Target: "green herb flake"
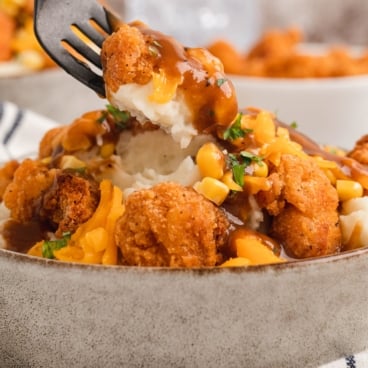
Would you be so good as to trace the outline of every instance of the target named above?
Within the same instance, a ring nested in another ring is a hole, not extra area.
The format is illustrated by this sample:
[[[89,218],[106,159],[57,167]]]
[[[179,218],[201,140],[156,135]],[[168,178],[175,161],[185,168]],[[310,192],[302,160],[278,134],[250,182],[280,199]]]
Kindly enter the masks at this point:
[[[52,259],[56,258],[54,256],[54,251],[62,248],[66,246],[69,240],[70,240],[71,234],[70,232],[66,232],[61,235],[64,236],[60,239],[45,241],[43,242],[42,247],[42,256],[45,258]]]
[[[254,162],[260,165],[263,165],[262,158],[247,151],[241,151],[239,155],[242,160],[242,162],[246,164],[248,166],[253,162]]]
[[[235,182],[236,183],[242,187],[243,187],[244,183],[244,172],[246,165],[244,164],[236,164],[238,165],[234,165],[232,168],[233,177]]]
[[[240,163],[236,155],[234,154],[229,154],[228,157],[228,164],[232,171],[234,181],[239,185],[242,186],[244,185],[244,171],[246,166],[244,163]]]
[[[121,129],[126,129],[127,127],[127,123],[130,117],[130,116],[129,112],[125,111],[122,111],[115,107],[109,104],[106,106],[107,111],[111,114],[115,122],[115,125]]]
[[[227,82],[227,79],[225,78],[220,78],[216,80],[216,84],[219,88],[220,87],[225,83]]]
[[[296,121],[293,121],[290,125],[291,128],[296,129],[298,128],[298,125]]]
[[[107,112],[105,111],[103,111],[101,115],[97,120],[98,123],[101,124],[106,120],[107,116]]]
[[[239,113],[235,121],[230,127],[226,129],[222,137],[226,140],[235,140],[235,139],[244,137],[247,134],[251,133],[253,131],[250,129],[244,129],[241,127],[242,113]]]

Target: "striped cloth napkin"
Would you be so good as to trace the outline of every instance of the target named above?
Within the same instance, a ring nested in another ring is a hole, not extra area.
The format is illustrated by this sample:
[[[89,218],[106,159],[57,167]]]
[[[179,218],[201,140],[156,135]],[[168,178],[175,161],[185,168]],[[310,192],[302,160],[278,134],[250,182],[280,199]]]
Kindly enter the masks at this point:
[[[38,150],[38,145],[45,132],[53,127],[57,126],[57,123],[45,117],[39,115],[31,111],[20,108],[13,103],[0,101],[0,163],[15,158],[32,157],[36,155]]]
[[[363,352],[353,355],[346,356],[345,358],[334,361],[320,366],[320,368],[367,368],[368,366],[368,352]]]

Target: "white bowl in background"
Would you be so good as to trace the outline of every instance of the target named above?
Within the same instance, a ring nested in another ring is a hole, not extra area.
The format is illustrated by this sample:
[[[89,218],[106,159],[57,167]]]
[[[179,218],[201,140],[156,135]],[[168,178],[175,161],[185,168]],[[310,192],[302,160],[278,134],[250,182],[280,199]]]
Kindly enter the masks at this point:
[[[0,100],[12,102],[21,108],[28,109],[62,124],[66,124],[70,123],[76,118],[88,111],[104,108],[107,103],[105,99],[98,97],[96,93],[69,75],[59,68],[30,73],[26,73],[15,66],[13,67],[8,64],[3,66],[3,73],[0,65]],[[9,75],[5,76],[5,72]]]
[[[333,145],[348,149],[352,148],[355,142],[363,135],[368,133],[368,76],[359,76],[331,78],[291,79],[232,76],[229,77],[235,85],[240,108],[251,106],[268,110],[275,113],[280,120],[288,124],[296,121],[298,130],[319,142]]]

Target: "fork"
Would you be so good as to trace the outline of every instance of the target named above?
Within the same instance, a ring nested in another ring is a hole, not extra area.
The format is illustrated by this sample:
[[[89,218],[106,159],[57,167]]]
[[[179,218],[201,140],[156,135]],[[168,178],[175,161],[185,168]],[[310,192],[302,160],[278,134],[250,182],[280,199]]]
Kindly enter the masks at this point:
[[[93,0],[35,0],[34,21],[34,30],[36,37],[43,48],[51,58],[69,74],[93,90],[102,97],[106,97],[104,81],[102,75],[102,68],[100,56],[100,52],[103,42],[107,36],[113,32],[114,28],[120,20],[117,16],[110,11]]]

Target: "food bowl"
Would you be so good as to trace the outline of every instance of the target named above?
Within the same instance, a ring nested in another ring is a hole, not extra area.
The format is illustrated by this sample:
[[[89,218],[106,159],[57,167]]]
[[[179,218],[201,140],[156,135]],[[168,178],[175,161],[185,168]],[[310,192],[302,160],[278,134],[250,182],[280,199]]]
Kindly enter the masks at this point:
[[[292,366],[297,367],[313,367],[368,348],[368,321],[366,317],[366,306],[368,302],[368,248],[335,256],[275,265],[240,268],[184,269],[149,268],[79,265],[37,258],[0,249],[1,306],[0,311],[0,352],[3,366],[75,367],[100,366],[158,367],[163,366],[202,367],[208,366],[225,367],[239,366],[266,367]]]
[[[47,117],[59,123],[69,123],[76,117],[87,111],[98,109],[106,105],[106,101],[98,97],[96,93],[86,87],[59,68],[55,68],[37,72],[25,73],[18,68],[7,65],[5,69],[1,72],[2,68],[0,65],[0,100],[12,102],[21,108],[28,109]]]
[[[56,239],[49,237],[33,245],[26,255],[0,249],[1,306],[0,353],[5,366],[75,367],[100,366],[159,367],[163,366],[206,367],[250,366],[255,367],[313,367],[368,348],[368,322],[366,315],[368,288],[365,279],[368,273],[367,248],[344,252],[339,255],[289,262],[279,258],[276,264],[251,266],[250,260],[239,267],[230,267],[214,256],[211,263],[194,263],[200,255],[180,252],[195,243],[199,233],[210,232],[213,237],[229,236],[230,224],[223,228],[220,220],[197,227],[189,221],[195,218],[211,217],[211,207],[187,207],[191,200],[184,185],[173,199],[164,197],[158,206],[148,204],[154,211],[162,214],[154,223],[170,222],[158,232],[173,235],[164,245],[170,262],[145,263],[134,259],[131,263],[123,249],[121,263],[114,251],[141,236],[137,230],[132,236],[122,230],[126,218],[135,226],[144,224],[146,220],[134,219],[135,213],[143,213],[146,202],[160,194],[150,194],[131,208],[126,200],[124,211],[121,191],[108,180],[101,180],[100,185],[100,200],[92,215],[78,227]],[[71,127],[51,132],[43,142],[49,145],[36,161],[25,160],[14,173],[14,180],[6,190],[4,202],[11,212],[13,208],[28,211],[28,202],[33,201],[36,217],[61,197],[66,198],[67,206],[79,204],[80,187],[64,187],[65,191],[57,191],[60,175],[73,176],[92,186],[88,162],[94,154],[112,160],[114,154],[120,155],[117,145],[106,153],[106,147],[111,148],[111,135],[119,131],[123,134],[128,133],[130,116],[118,106],[75,120]],[[304,157],[300,146],[291,143],[287,129],[275,129],[273,117],[263,111],[247,118],[238,113],[236,120],[232,120],[237,111],[236,100],[230,99],[233,115],[223,136],[242,137],[251,126],[254,138],[239,140],[238,144],[249,144],[253,150],[257,140],[265,148],[274,143],[284,142],[288,150]],[[211,91],[211,102],[222,100],[232,85],[217,88],[227,82],[218,69],[211,85],[205,78],[199,86]],[[143,250],[162,247],[163,241],[149,237],[154,231],[150,228],[142,232],[149,241],[143,243]],[[66,262],[34,257],[29,254],[50,258],[68,254],[72,245],[79,256],[60,259]],[[22,208],[21,197],[36,188],[46,196],[32,196]],[[334,199],[332,220],[327,223],[327,229],[336,228],[338,221]],[[176,254],[171,255],[169,248],[174,245],[176,238],[180,263],[174,263]],[[232,169],[240,167],[243,180],[246,168],[234,156]],[[187,238],[181,243],[180,234],[192,227],[193,238]],[[319,215],[330,204],[319,200],[316,207]],[[331,186],[329,182],[318,192],[324,200]],[[135,145],[153,157],[154,151],[145,144]],[[242,222],[231,222],[233,230],[241,227],[248,219],[245,215]],[[91,261],[122,266],[103,266],[82,264]],[[114,161],[106,161],[106,174],[110,174]],[[10,214],[14,224],[30,225]],[[213,128],[214,109],[206,115]],[[260,246],[275,257],[276,248]],[[208,204],[204,196],[196,192],[197,200]],[[51,244],[56,247],[48,256],[44,252]],[[167,186],[159,186],[166,196],[171,189]],[[72,221],[82,218],[78,207]],[[229,188],[223,181],[227,195],[234,187],[231,182]],[[157,129],[144,132],[152,139]],[[86,154],[82,163],[74,153]],[[173,211],[159,211],[169,203]],[[57,218],[45,217],[49,221],[61,224]],[[101,161],[92,161],[101,172]],[[34,185],[32,174],[43,186]],[[132,125],[132,137],[140,134]],[[249,152],[241,151],[244,158],[249,159]],[[214,152],[235,152],[229,148]],[[306,242],[307,250],[316,243]],[[176,123],[181,114],[172,115]],[[221,173],[215,177],[226,179],[225,174]],[[201,160],[196,149],[198,168]],[[200,97],[195,83],[195,97]],[[121,173],[128,173],[123,163]],[[85,149],[78,145],[87,141]],[[329,179],[322,176],[322,185]],[[45,229],[56,232],[54,226]],[[242,257],[237,249],[237,261]],[[179,199],[186,204],[180,208]],[[214,179],[209,173],[204,178]],[[33,171],[36,164],[40,171]],[[114,228],[114,240],[110,235]],[[81,263],[69,263],[71,259]],[[84,173],[88,178],[78,177]],[[292,230],[298,225],[289,225]]]
[[[350,149],[359,138],[368,132],[365,122],[365,118],[368,114],[368,75],[355,76],[332,78],[314,78],[306,79],[274,78],[239,76],[229,76],[235,86],[240,107],[254,106],[261,107],[275,113],[280,120],[289,124],[296,122],[299,131],[313,137],[316,140],[322,143],[332,143],[343,148]]]

